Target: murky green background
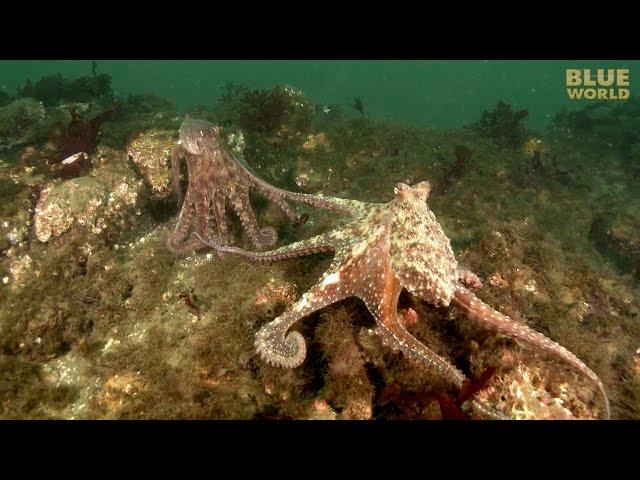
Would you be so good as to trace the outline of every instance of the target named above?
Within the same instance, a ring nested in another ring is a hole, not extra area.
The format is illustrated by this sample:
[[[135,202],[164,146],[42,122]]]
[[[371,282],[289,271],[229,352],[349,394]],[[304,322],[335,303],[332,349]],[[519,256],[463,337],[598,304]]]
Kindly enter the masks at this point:
[[[113,78],[113,88],[116,93],[152,93],[170,99],[180,108],[201,104],[211,105],[218,96],[222,84],[226,81],[242,83],[251,88],[263,88],[285,83],[303,91],[313,103],[350,103],[354,96],[362,97],[368,114],[376,117],[441,127],[456,126],[477,120],[481,112],[494,106],[497,99],[502,99],[517,109],[530,109],[527,124],[531,127],[542,127],[556,111],[565,105],[571,108],[583,106],[584,102],[568,101],[565,89],[565,68],[630,68],[631,95],[636,94],[635,81],[640,70],[640,61],[450,61],[167,61],[107,60],[98,62],[98,73],[109,73]],[[0,87],[11,93],[27,78],[38,80],[41,76],[59,73],[70,78],[91,73],[91,65],[88,61],[0,61]]]

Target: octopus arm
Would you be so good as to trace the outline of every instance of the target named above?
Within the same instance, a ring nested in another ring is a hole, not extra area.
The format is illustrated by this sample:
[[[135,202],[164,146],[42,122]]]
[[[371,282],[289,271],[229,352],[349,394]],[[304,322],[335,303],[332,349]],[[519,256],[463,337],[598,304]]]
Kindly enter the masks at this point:
[[[225,196],[219,189],[215,189],[213,196],[213,204],[216,226],[217,224],[218,231],[221,237],[226,238],[228,234],[229,228],[226,216],[226,205]]]
[[[334,250],[333,244],[330,234],[323,234],[286,245],[273,250],[262,252],[257,252],[249,251],[236,247],[217,245],[210,245],[221,253],[229,253],[245,257],[255,261],[268,262],[309,255],[317,253],[330,252]]]
[[[165,243],[167,248],[175,255],[180,257],[185,255],[202,243],[197,239],[190,238],[185,241],[192,221],[195,214],[195,206],[191,201],[189,192],[187,194],[186,203],[181,210],[176,225],[172,234],[168,236]]]
[[[606,418],[610,418],[610,403],[602,382],[596,374],[577,357],[567,349],[538,332],[525,325],[516,322],[492,308],[483,302],[465,287],[460,286],[455,291],[452,303],[462,310],[470,319],[475,320],[483,325],[488,326],[510,337],[522,340],[551,354],[565,361],[570,365],[588,377],[597,387],[603,397],[605,408]]]
[[[295,323],[313,312],[350,296],[349,288],[341,281],[337,270],[324,275],[321,281],[308,290],[304,295],[280,316],[260,329],[256,336],[256,349],[263,360],[275,366],[287,368],[294,368],[298,366],[304,361],[306,354],[306,347],[304,339],[300,333],[296,331],[287,332]]]
[[[173,186],[178,198],[178,206],[182,205],[183,199],[183,194],[180,182],[180,172],[181,162],[185,155],[185,149],[180,145],[176,145],[171,152],[171,163]]]
[[[274,245],[277,241],[277,232],[271,227],[260,228],[258,221],[251,205],[248,192],[248,188],[236,190],[236,193],[230,197],[230,202],[234,210],[240,219],[243,226],[252,243],[258,248],[268,247]]]
[[[365,276],[351,275],[366,279],[357,287],[356,295],[362,299],[375,319],[377,326],[376,331],[381,337],[384,344],[393,349],[399,350],[411,360],[432,370],[443,376],[458,388],[462,388],[465,377],[463,373],[451,363],[431,350],[409,333],[400,320],[397,312],[399,296],[403,287],[393,271],[388,245],[388,235],[384,235],[372,246],[367,258],[362,261],[360,265],[355,264],[351,267],[360,270],[374,266],[376,267]],[[469,402],[472,409],[480,416],[493,419],[504,419],[504,416],[489,406],[475,399],[470,399]]]
[[[355,215],[363,212],[368,204],[360,201],[330,197],[322,195],[316,195],[292,192],[276,187],[263,180],[253,173],[244,159],[240,156],[236,156],[228,151],[224,151],[227,156],[241,167],[247,177],[255,187],[264,195],[268,198],[273,199],[276,197],[286,199],[311,206],[322,208],[344,215]]]
[[[482,288],[483,284],[477,275],[470,271],[465,269],[459,269],[459,280],[462,285],[470,289],[477,289]]]

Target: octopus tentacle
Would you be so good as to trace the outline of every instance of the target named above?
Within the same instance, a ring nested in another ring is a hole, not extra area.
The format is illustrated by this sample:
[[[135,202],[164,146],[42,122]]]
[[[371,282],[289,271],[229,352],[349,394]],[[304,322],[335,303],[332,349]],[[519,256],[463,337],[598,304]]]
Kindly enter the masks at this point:
[[[287,333],[290,328],[299,320],[313,312],[338,301],[348,296],[342,289],[339,283],[334,283],[331,276],[326,276],[321,282],[315,285],[281,315],[271,322],[263,326],[256,335],[256,350],[264,360],[273,365],[288,368],[295,368],[303,362],[306,355],[306,347],[304,339],[300,333],[295,331]]]
[[[222,237],[218,238],[212,234],[214,221],[211,214],[211,200],[207,195],[198,202],[194,202],[192,193],[187,190],[187,195],[184,200],[184,204],[173,232],[166,238],[165,245],[175,256],[180,257],[211,244],[223,244]],[[194,215],[196,217],[195,226],[196,231],[185,241],[193,221]],[[204,242],[202,236],[212,239],[208,242]]]
[[[286,201],[286,200],[279,196],[270,196],[264,195],[268,198],[274,202],[292,222],[300,222],[300,215],[296,214]]]
[[[205,235],[210,236],[215,225],[215,219],[212,210],[212,200],[209,194],[205,194],[195,205],[195,210],[196,218],[195,227],[197,232]]]
[[[251,206],[247,188],[241,188],[232,195],[230,195],[231,204],[240,219],[243,226],[246,231],[248,236],[251,241],[257,248],[261,248],[275,244],[277,240],[277,232],[271,227],[260,228],[256,217]]]
[[[171,152],[171,163],[173,186],[178,198],[177,203],[179,207],[182,203],[183,199],[183,194],[180,181],[180,172],[181,160],[184,158],[185,154],[184,148],[180,145],[176,145]]]
[[[597,387],[604,399],[606,418],[610,418],[610,403],[602,382],[596,374],[577,357],[567,349],[538,332],[525,325],[515,322],[507,316],[502,314],[483,302],[465,287],[460,286],[455,290],[452,303],[465,312],[468,317],[511,337],[522,340],[551,354],[565,361],[580,372],[587,376]]]
[[[377,326],[376,332],[382,337],[382,343],[393,349],[398,349],[411,360],[433,370],[444,377],[459,389],[463,387],[465,377],[463,373],[451,363],[431,350],[407,331],[398,316],[398,299],[403,287],[393,271],[391,260],[388,254],[388,236],[384,235],[372,248],[371,254],[382,265],[382,275],[376,275],[364,290],[359,294],[376,320]],[[481,416],[494,419],[502,419],[507,418],[489,406],[475,399],[469,399],[470,406]]]
[[[203,236],[196,232],[191,232],[191,238],[193,241],[197,240],[196,246],[197,244],[201,247],[207,246],[216,249],[225,248],[228,244],[226,238],[220,235],[209,235]],[[219,256],[222,256],[219,251]]]
[[[215,219],[219,235],[226,238],[228,235],[228,229],[229,229],[226,216],[225,207],[226,206],[224,194],[217,189],[216,190],[213,197],[214,211]]]
[[[335,198],[322,195],[316,195],[292,192],[276,187],[263,180],[253,173],[247,163],[241,156],[237,156],[225,150],[225,154],[238,164],[252,184],[256,186],[262,194],[272,199],[276,196],[280,198],[285,198],[300,203],[329,210],[344,215],[353,215],[363,212],[367,205],[365,202],[354,200]]]
[[[245,257],[255,261],[267,262],[276,261],[319,253],[335,251],[329,234],[322,234],[314,237],[296,242],[290,244],[270,251],[260,252],[249,251],[236,247],[210,245],[219,252],[224,253],[229,253]]]
[[[168,235],[165,241],[166,246],[175,256],[182,256],[186,253],[184,249],[184,240],[187,236],[195,211],[195,207],[191,202],[189,193],[187,193],[186,203],[183,205],[176,224],[172,233]]]
[[[477,289],[482,288],[483,284],[479,278],[476,274],[468,270],[464,269],[459,269],[458,276],[459,274],[459,280],[462,285],[470,289]]]
[[[186,241],[178,243],[173,242],[171,243],[167,242],[167,246],[172,253],[177,257],[183,257],[212,243],[215,241],[211,240],[205,244],[201,239],[202,237],[198,235],[194,232]]]
[[[378,325],[377,329],[384,343],[389,346],[400,350],[409,358],[434,370],[452,382],[456,387],[461,388],[465,377],[461,371],[428,348],[409,333],[399,320],[397,313],[397,306],[398,298],[402,290],[402,286],[396,277],[392,274],[383,276],[382,298],[372,301],[366,298],[365,302],[376,319]]]

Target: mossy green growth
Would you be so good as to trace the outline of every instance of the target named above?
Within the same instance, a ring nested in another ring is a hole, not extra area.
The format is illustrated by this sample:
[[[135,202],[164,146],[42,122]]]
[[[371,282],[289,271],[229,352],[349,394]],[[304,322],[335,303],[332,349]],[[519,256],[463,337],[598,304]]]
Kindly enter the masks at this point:
[[[6,418],[313,418],[440,418],[433,394],[456,395],[456,390],[435,373],[384,347],[372,331],[375,322],[360,300],[349,299],[308,317],[295,326],[306,338],[308,355],[302,366],[292,370],[269,367],[254,354],[254,336],[259,327],[275,318],[315,283],[330,261],[329,253],[262,265],[205,250],[180,260],[170,256],[163,244],[178,211],[172,204],[164,217],[152,214],[154,199],[140,204],[139,222],[109,238],[73,229],[47,244],[31,239],[20,246],[7,244],[0,271],[9,281],[0,287],[0,345],[5,363],[0,368],[0,415]],[[434,188],[428,203],[450,238],[460,264],[478,273],[485,284],[477,295],[497,309],[546,334],[573,351],[599,374],[610,394],[615,418],[639,418],[636,352],[640,345],[640,293],[636,279],[603,256],[589,233],[596,217],[605,214],[619,237],[631,240],[636,227],[628,212],[638,189],[619,155],[561,135],[537,135],[543,172],[534,170],[530,151],[502,147],[470,129],[452,130],[420,129],[371,119],[336,116],[304,125],[285,141],[274,140],[260,128],[244,130],[230,121],[226,133],[244,136],[246,159],[261,177],[279,186],[299,190],[297,175],[316,175],[318,188],[325,194],[376,202],[391,200],[395,183],[430,180]],[[476,379],[489,365],[498,367],[487,395],[496,402],[520,392],[537,392],[551,399],[565,397],[575,417],[591,417],[600,409],[589,383],[555,360],[485,330],[455,311],[434,309],[405,293],[400,298],[400,310],[415,309],[419,321],[407,327],[420,341]],[[298,233],[273,209],[253,197],[261,224],[277,226],[280,245],[327,231],[338,223],[337,216],[304,207],[311,217]],[[98,151],[102,161],[87,176],[110,180],[134,175],[118,161],[122,146],[109,152],[105,130]],[[48,372],[73,355],[80,356],[89,382],[51,383]],[[6,182],[1,211],[9,216],[28,210],[29,186]],[[139,125],[146,128],[153,123],[153,106],[143,119],[111,120],[119,143]],[[454,153],[459,145],[472,152],[462,169]],[[237,221],[232,228],[240,246],[248,247]],[[411,394],[414,403],[402,403],[402,392]],[[525,385],[522,371],[535,377]],[[449,184],[442,192],[436,188],[443,181]]]

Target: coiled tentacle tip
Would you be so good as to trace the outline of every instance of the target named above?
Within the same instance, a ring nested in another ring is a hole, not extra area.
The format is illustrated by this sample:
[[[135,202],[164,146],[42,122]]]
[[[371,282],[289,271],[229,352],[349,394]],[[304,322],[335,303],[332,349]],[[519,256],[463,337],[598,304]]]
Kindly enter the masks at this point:
[[[304,338],[299,332],[295,331],[290,332],[283,338],[279,338],[278,332],[266,325],[257,333],[255,345],[257,352],[264,361],[276,367],[289,368],[294,368],[302,364],[306,356],[306,346]]]

